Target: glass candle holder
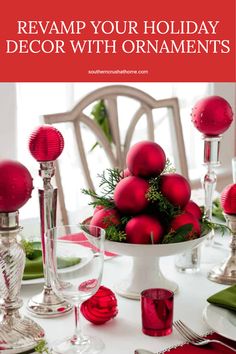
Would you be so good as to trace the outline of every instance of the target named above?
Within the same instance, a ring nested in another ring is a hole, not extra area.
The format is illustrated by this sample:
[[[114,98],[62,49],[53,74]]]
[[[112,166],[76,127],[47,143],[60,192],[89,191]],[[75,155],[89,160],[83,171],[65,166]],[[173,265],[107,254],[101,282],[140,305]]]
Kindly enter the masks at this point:
[[[232,173],[233,183],[236,183],[236,157],[233,157],[232,160]]]
[[[166,289],[158,288],[153,288],[142,291],[141,296],[141,303],[142,325],[142,329],[143,333],[152,336],[163,336],[168,335],[172,333],[173,314],[174,294],[172,291]]]

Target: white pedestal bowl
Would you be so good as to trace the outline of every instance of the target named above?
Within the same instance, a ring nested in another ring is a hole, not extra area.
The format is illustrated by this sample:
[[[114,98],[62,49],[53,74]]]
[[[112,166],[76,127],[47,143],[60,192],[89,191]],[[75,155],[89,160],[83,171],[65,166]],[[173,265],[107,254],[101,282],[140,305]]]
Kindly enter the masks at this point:
[[[148,245],[134,244],[122,243],[105,240],[105,250],[119,255],[123,255],[132,257],[132,264],[130,272],[127,275],[121,282],[116,285],[116,292],[121,296],[132,299],[140,299],[140,294],[142,290],[149,288],[165,288],[177,292],[178,288],[178,284],[175,282],[166,278],[162,272],[159,265],[160,257],[169,256],[181,253],[198,245],[207,237],[205,236],[194,240],[176,243]]]

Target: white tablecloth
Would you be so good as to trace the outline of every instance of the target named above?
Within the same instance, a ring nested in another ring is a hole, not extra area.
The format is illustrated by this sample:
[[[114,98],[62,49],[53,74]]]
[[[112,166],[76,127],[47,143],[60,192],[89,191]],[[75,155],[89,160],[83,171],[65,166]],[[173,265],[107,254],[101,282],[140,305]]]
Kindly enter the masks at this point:
[[[174,319],[181,319],[191,326],[200,333],[205,333],[210,329],[203,319],[202,313],[204,308],[207,304],[206,300],[208,296],[226,287],[226,286],[209,281],[206,276],[209,269],[214,265],[209,263],[210,258],[219,263],[226,258],[229,253],[228,245],[229,241],[229,237],[225,236],[220,241],[224,243],[224,248],[214,248],[204,246],[202,250],[202,262],[200,272],[193,274],[185,274],[177,272],[174,265],[174,257],[163,257],[161,260],[161,267],[166,277],[175,280],[179,286],[179,292],[175,295],[174,310]],[[141,317],[140,302],[135,300],[126,299],[117,295],[119,312],[116,318],[103,325],[96,326],[88,322],[81,315],[81,319],[84,332],[101,338],[105,344],[104,354],[133,354],[136,348],[144,348],[157,353],[167,348],[183,343],[183,339],[174,330],[171,335],[163,337],[151,337],[143,334],[141,330]],[[53,319],[35,319],[44,329],[46,333],[46,338],[50,344],[55,340],[71,335],[73,331],[74,321],[73,314],[62,317]],[[126,273],[130,266],[130,257],[121,257],[119,256],[105,261],[104,275],[102,284],[114,290],[114,284],[120,280]],[[42,284],[35,285],[24,285],[21,292],[24,302],[24,306],[21,312],[26,313],[25,307],[28,299],[42,289]]]

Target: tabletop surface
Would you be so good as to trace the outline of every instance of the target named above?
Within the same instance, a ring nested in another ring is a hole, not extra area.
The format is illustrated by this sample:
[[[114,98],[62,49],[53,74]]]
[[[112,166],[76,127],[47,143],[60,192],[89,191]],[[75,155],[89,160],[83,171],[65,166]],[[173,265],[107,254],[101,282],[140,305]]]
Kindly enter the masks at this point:
[[[161,258],[161,268],[166,277],[171,279],[178,283],[179,289],[174,298],[174,320],[181,319],[198,332],[202,334],[211,331],[210,327],[204,322],[203,315],[203,311],[207,303],[206,299],[214,293],[223,289],[228,286],[215,283],[207,279],[207,272],[212,268],[214,263],[219,264],[229,255],[229,236],[218,236],[217,239],[223,246],[211,247],[202,244],[201,261],[201,267],[200,271],[194,274],[184,274],[177,271],[174,264],[175,256]],[[179,345],[184,342],[180,335],[174,329],[171,335],[163,337],[152,337],[143,334],[141,330],[141,310],[139,301],[125,298],[117,295],[119,313],[115,318],[100,326],[93,325],[81,316],[81,322],[84,333],[100,337],[103,341],[105,345],[104,354],[133,354],[135,349],[139,348],[143,348],[157,353],[174,346]],[[69,336],[73,333],[74,323],[73,312],[69,315],[52,319],[45,319],[35,318],[35,320],[44,328],[49,345],[54,341],[63,337]],[[115,291],[116,284],[126,275],[131,265],[131,257],[119,256],[105,260],[104,273],[102,285],[106,286]],[[42,290],[42,284],[35,284],[33,285],[23,285],[21,291],[21,295],[24,301],[24,305],[20,312],[28,315],[26,309],[27,300],[34,295]],[[145,262],[145,255],[142,260]]]

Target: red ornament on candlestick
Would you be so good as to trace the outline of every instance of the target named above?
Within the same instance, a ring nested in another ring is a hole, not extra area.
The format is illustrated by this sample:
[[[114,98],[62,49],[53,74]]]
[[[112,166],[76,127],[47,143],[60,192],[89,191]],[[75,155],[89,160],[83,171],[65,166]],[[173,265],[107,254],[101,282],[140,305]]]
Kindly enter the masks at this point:
[[[117,301],[115,294],[108,288],[103,286],[100,286],[97,292],[91,298],[81,304],[81,312],[86,319],[94,324],[98,325],[103,324],[116,316],[118,312]]]
[[[227,214],[235,214],[236,216],[236,184],[231,184],[227,186],[226,186],[221,194],[221,205],[223,209],[223,211]]]
[[[64,145],[64,140],[62,134],[55,127],[48,125],[43,125],[34,130],[30,137],[29,142],[29,149],[32,155],[37,161],[42,162],[53,161],[57,159],[63,151]]]
[[[199,131],[205,135],[210,136],[217,136],[223,133],[228,129],[231,124],[233,120],[233,114],[232,109],[228,102],[223,98],[219,96],[211,96],[206,98],[199,100],[195,105],[192,110],[192,121],[194,125]]]
[[[5,160],[0,162],[0,212],[12,212],[17,210],[23,206],[28,200],[31,196],[33,186],[32,182],[33,180],[27,168],[20,163],[15,161]]]

